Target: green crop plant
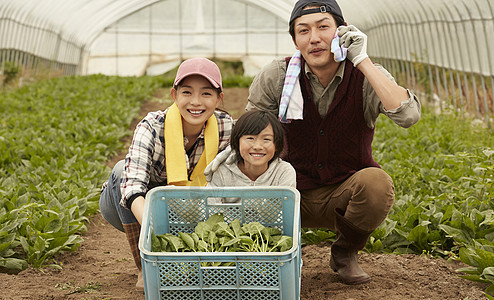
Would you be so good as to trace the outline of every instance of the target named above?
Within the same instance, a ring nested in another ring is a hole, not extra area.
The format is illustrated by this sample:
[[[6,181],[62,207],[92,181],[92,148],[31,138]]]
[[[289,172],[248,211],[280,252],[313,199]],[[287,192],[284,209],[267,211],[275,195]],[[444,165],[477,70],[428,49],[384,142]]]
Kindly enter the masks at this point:
[[[471,266],[465,278],[474,279],[491,284],[486,292],[492,294],[493,284],[491,273],[494,265],[489,257],[494,254],[494,132],[452,113],[435,115],[424,106],[422,118],[417,124],[407,129],[400,128],[387,118],[379,118],[373,148],[374,157],[394,180],[396,197],[394,205],[387,219],[371,235],[364,250],[370,252],[427,254],[448,259],[460,259]],[[326,229],[302,229],[302,240],[304,244],[317,243],[325,240],[334,241],[334,233],[325,234]]]
[[[59,252],[77,250],[82,240],[80,233],[86,230],[87,217],[97,212],[100,187],[109,172],[104,163],[122,147],[121,138],[131,133],[128,128],[132,119],[138,112],[141,102],[152,94],[161,83],[159,78],[124,78],[97,75],[84,77],[66,77],[44,81],[15,90],[0,92],[0,267],[21,271],[29,264],[37,268],[56,265],[52,259]]]
[[[163,77],[124,78],[96,75],[83,77],[66,77],[44,81],[18,89],[0,92],[0,267],[18,270],[24,269],[30,264],[37,267],[56,266],[53,257],[57,252],[77,250],[82,239],[80,233],[86,230],[87,218],[97,211],[100,188],[110,171],[105,165],[106,160],[122,148],[122,137],[130,135],[129,124],[137,114],[141,103],[167,80]],[[460,259],[470,267],[460,270],[465,278],[489,284],[485,294],[493,295],[492,259],[494,234],[494,132],[451,112],[435,115],[424,106],[421,121],[408,129],[401,128],[384,116],[378,119],[373,147],[374,157],[395,182],[396,201],[387,219],[372,234],[364,250],[369,252],[425,254],[450,259]],[[302,240],[304,244],[334,241],[335,234],[329,230],[302,228]]]

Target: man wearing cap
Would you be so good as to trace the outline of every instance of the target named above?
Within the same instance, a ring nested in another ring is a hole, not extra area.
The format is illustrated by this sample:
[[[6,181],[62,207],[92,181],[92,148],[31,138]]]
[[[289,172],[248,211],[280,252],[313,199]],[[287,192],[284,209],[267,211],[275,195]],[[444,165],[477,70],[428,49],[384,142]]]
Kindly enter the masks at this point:
[[[366,52],[367,37],[354,26],[346,24],[338,4],[333,0],[308,1],[300,0],[294,5],[289,24],[289,31],[297,50],[293,57],[274,61],[266,66],[255,78],[250,88],[250,93],[246,110],[266,110],[277,114],[284,125],[287,147],[284,159],[291,163],[297,171],[297,188],[301,193],[301,218],[303,227],[325,227],[336,231],[337,237],[331,248],[330,266],[346,284],[362,284],[370,281],[370,276],[361,269],[357,261],[357,252],[364,247],[370,234],[384,221],[394,202],[394,187],[391,177],[373,160],[371,147],[376,119],[381,112],[403,128],[410,127],[420,119],[420,103],[412,92],[396,84],[391,75],[381,66],[372,63]]]
[[[140,225],[143,219],[145,194],[154,187],[168,185],[183,186],[188,185],[204,187],[207,183],[203,170],[214,158],[218,152],[224,150],[229,143],[233,121],[227,113],[216,109],[223,99],[221,72],[215,63],[205,58],[193,58],[185,61],[178,68],[171,94],[174,104],[164,111],[150,112],[136,127],[132,142],[125,160],[117,163],[114,167],[108,181],[104,184],[100,198],[100,209],[103,216],[109,223],[119,230],[125,232],[137,267],[140,270],[136,286],[138,290],[144,290],[138,244],[140,232]]]

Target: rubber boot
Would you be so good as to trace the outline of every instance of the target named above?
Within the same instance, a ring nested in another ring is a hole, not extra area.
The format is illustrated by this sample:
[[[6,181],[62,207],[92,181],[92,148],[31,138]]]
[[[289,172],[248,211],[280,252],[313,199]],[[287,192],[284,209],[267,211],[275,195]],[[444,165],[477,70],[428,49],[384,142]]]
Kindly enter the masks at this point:
[[[138,279],[136,285],[136,290],[144,292],[144,285],[142,273],[142,269],[140,253],[138,246],[140,232],[140,228],[141,228],[140,224],[136,222],[137,223],[123,224],[123,225],[126,236],[129,243],[132,255],[133,255],[134,261],[139,271],[138,275]]]
[[[343,217],[344,213],[339,209],[335,209],[336,215],[336,230],[337,238],[331,248],[331,254],[330,265],[333,271],[337,272],[344,283],[354,285],[366,283],[371,280],[370,276],[361,269],[357,261],[357,254],[359,250],[363,249],[372,231],[368,232],[362,230],[351,224],[348,220]]]

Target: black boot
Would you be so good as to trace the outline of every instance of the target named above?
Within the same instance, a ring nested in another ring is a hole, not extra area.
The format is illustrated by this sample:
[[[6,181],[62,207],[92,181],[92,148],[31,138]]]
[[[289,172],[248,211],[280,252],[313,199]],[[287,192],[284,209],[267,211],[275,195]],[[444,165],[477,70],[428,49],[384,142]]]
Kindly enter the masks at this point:
[[[370,276],[361,269],[357,261],[357,252],[364,248],[368,238],[372,232],[367,232],[362,230],[351,224],[348,220],[343,217],[344,213],[339,209],[335,209],[336,217],[336,230],[337,238],[331,248],[331,253],[330,266],[340,276],[344,283],[353,285],[366,283],[371,280]]]

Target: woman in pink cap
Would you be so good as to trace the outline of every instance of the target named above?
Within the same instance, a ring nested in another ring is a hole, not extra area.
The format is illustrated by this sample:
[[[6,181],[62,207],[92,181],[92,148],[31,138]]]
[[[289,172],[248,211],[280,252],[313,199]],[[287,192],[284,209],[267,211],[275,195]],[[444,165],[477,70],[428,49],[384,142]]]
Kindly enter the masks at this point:
[[[103,216],[109,223],[119,230],[125,232],[139,273],[136,287],[140,290],[144,290],[140,257],[138,243],[146,193],[154,187],[168,185],[183,185],[205,186],[207,182],[203,170],[213,158],[228,145],[233,123],[232,117],[228,113],[216,109],[223,99],[221,74],[217,64],[205,58],[192,58],[183,62],[178,69],[171,93],[174,104],[164,111],[151,112],[137,125],[131,145],[125,159],[115,165],[108,180],[103,186],[100,201],[100,209]]]

